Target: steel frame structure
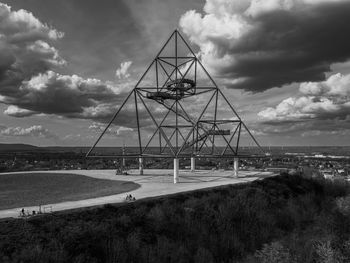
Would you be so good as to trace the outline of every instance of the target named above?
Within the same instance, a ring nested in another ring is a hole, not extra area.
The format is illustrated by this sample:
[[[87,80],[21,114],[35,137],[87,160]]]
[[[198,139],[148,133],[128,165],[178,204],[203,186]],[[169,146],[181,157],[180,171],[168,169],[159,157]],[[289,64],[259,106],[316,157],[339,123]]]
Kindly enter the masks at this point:
[[[241,119],[231,104],[222,92],[196,55],[177,29],[170,36],[140,79],[116,112],[113,117],[88,152],[86,157],[155,157],[174,158],[193,157],[230,158],[264,156],[265,153],[246,125]],[[94,155],[93,151],[128,101],[134,98],[135,116],[137,125],[138,151],[133,153],[117,155]],[[205,94],[210,97],[203,110],[199,113],[199,117],[193,117],[184,107],[184,99]],[[139,111],[141,107],[147,112],[155,128],[147,143],[142,143],[140,129],[142,128]],[[244,129],[261,152],[254,155],[240,153],[240,137]],[[232,114],[232,118],[218,119],[218,100],[219,96],[225,102],[228,109]],[[157,119],[148,105],[149,100],[163,108],[166,113],[164,117]],[[146,85],[139,84],[144,80],[152,67],[155,74],[155,80],[152,84]],[[209,81],[209,85],[198,85],[198,69],[202,70]],[[174,41],[174,55],[163,56],[163,51],[171,41]],[[214,105],[213,117],[208,119],[203,117],[209,105]],[[180,40],[189,51],[185,56],[179,54],[178,45]],[[220,125],[231,125],[237,125],[231,130],[221,130]],[[226,144],[220,148],[215,143],[217,136]],[[166,124],[169,114],[175,114],[175,119],[170,124]],[[150,145],[158,134],[159,138],[156,148]],[[161,81],[160,74],[161,70],[165,76],[165,80]],[[153,147],[152,152],[148,150]],[[170,128],[171,132],[166,133]],[[192,74],[188,74],[191,69]]]

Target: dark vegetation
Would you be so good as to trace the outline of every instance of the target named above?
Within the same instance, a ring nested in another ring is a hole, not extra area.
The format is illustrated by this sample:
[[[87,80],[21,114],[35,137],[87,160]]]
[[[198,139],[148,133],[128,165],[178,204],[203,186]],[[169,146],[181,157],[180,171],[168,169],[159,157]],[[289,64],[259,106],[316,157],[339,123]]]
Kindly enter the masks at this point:
[[[0,262],[206,262],[344,262],[350,262],[350,201],[347,196],[350,187],[343,182],[309,179],[299,176],[283,175],[243,185],[234,185],[174,195],[167,197],[144,200],[124,205],[109,205],[99,208],[73,212],[58,213],[24,220],[17,219],[0,222]]]
[[[139,188],[138,184],[132,182],[120,181],[115,181],[93,178],[86,176],[75,174],[53,173],[20,173],[16,174],[0,174],[0,209],[5,209],[29,206],[35,206],[61,202],[79,200],[103,196],[111,195],[130,191]]]

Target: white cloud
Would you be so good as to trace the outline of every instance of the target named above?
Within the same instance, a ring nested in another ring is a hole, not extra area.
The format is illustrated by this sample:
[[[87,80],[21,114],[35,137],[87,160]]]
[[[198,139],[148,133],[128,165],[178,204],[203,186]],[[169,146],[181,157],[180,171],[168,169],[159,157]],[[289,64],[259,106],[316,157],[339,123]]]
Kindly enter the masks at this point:
[[[121,126],[117,129],[116,133],[117,131],[117,135],[125,135],[129,134],[129,132],[135,131],[131,128]]]
[[[3,112],[9,116],[22,117],[41,113],[48,114],[55,114],[61,116],[76,118],[90,118],[94,119],[103,118],[110,118],[115,108],[113,103],[117,103],[124,98],[124,94],[118,94],[114,86],[100,80],[91,78],[85,79],[76,75],[63,75],[50,71],[33,76],[29,81],[23,81],[21,86],[17,90],[16,94],[7,94],[0,98],[0,102],[11,105]]]
[[[32,13],[25,10],[21,9],[17,11],[12,11],[10,6],[0,3],[0,31],[9,38],[10,42],[23,42],[30,41],[30,42],[41,39],[48,39],[55,40],[63,37],[64,33],[52,28],[45,24],[35,17]]]
[[[30,116],[34,114],[35,114],[35,112],[28,110],[19,108],[16,106],[10,105],[4,112],[4,114],[15,117],[25,117]]]
[[[122,136],[123,135],[127,135],[129,132],[133,132],[135,130],[133,129],[128,127],[120,126],[112,126],[110,127],[109,127],[105,133],[105,134]],[[107,126],[104,124],[94,122],[93,124],[89,126],[89,130],[99,134],[103,132]]]
[[[321,82],[309,82],[300,84],[300,95],[297,97],[292,97],[285,99],[275,107],[269,107],[259,112],[257,115],[266,121],[285,121],[309,119],[327,119],[338,118],[343,119],[350,115],[350,74],[346,75],[334,74],[325,81]]]
[[[323,96],[330,96],[349,97],[350,95],[350,74],[346,75],[344,75],[339,73],[331,76],[325,81],[321,82],[311,82],[301,83],[300,88],[300,92],[306,95]]]
[[[116,71],[116,75],[118,79],[128,78],[130,76],[129,72],[128,72],[131,65],[132,65],[132,61],[126,61],[121,63],[119,68]]]
[[[0,3],[0,93],[1,97],[17,98],[21,93],[21,86],[23,81],[26,81],[39,74],[42,74],[53,68],[65,65],[66,61],[61,58],[56,48],[49,44],[64,36],[63,33],[43,23],[33,16],[33,14],[25,10],[14,11],[7,5]]]
[[[302,137],[311,137],[323,135],[332,136],[346,136],[350,135],[350,131],[349,129],[339,130],[325,130],[327,131],[312,129],[314,130],[308,130],[302,133],[301,134]]]
[[[17,127],[3,127],[5,126],[0,127],[0,135],[4,136],[19,137],[27,137],[25,136],[32,137],[44,138],[48,139],[52,138],[57,139],[57,136],[48,130],[49,129],[44,128],[40,125],[34,125],[32,126],[27,128]]]
[[[48,63],[57,66],[61,66],[66,64],[66,61],[61,58],[58,53],[58,51],[47,43],[41,40],[38,40],[33,43],[27,46],[27,49],[31,51],[38,56],[39,56]]]

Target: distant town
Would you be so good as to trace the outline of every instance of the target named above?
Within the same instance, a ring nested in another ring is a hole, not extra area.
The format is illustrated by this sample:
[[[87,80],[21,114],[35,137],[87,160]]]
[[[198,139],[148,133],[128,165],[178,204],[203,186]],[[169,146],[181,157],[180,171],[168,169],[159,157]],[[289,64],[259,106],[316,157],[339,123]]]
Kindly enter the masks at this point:
[[[262,157],[239,158],[239,168],[243,170],[258,170],[267,171],[286,172],[290,174],[297,174],[302,173],[311,177],[323,177],[329,179],[350,179],[350,147],[268,147],[264,148],[266,154]],[[122,158],[99,158],[98,155],[94,158],[84,158],[88,149],[84,147],[38,147],[27,145],[15,145],[3,144],[0,148],[0,172],[30,171],[57,170],[92,169],[119,169],[124,164],[126,169],[138,169],[138,160],[135,158],[126,158],[123,162]],[[226,158],[198,158],[196,162],[196,169],[233,169],[233,160]],[[162,158],[147,158],[144,162],[144,169],[171,169],[173,164],[172,159]],[[190,158],[180,160],[180,169],[190,169]],[[109,150],[113,155],[113,149],[100,148],[99,154]]]

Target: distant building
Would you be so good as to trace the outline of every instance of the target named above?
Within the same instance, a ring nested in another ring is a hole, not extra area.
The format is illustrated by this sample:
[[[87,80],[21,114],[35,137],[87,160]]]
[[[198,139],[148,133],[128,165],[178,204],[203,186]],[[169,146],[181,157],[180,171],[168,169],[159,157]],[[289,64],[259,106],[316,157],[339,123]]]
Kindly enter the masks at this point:
[[[321,173],[325,179],[332,179],[334,176],[335,175],[334,170],[330,169],[323,169],[325,170],[320,170]]]

